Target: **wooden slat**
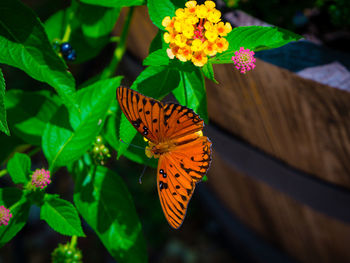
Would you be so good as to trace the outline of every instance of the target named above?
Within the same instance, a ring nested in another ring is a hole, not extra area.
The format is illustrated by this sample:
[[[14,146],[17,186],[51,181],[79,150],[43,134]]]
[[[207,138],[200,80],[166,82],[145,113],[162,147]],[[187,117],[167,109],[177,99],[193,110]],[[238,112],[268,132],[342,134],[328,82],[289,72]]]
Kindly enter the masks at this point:
[[[350,250],[347,248],[350,241],[350,226],[316,212],[266,185],[245,175],[241,174],[224,162],[218,153],[214,152],[213,156],[214,158],[208,176],[208,182],[218,196],[245,224],[254,229],[267,240],[293,257],[303,262],[350,262]]]
[[[297,168],[326,180],[350,188],[350,93],[323,85],[300,77],[286,70],[258,60],[256,68],[245,75],[241,74],[230,65],[216,65],[215,70],[215,77],[221,84],[217,85],[207,81],[208,109],[211,120],[232,133],[238,135],[253,145]]]

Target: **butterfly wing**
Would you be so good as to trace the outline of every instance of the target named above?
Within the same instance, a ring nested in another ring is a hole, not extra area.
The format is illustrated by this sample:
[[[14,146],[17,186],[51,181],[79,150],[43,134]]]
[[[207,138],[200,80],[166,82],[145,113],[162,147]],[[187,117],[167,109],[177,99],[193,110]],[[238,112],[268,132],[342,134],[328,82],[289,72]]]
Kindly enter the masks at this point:
[[[164,104],[164,126],[165,124],[164,133],[164,138],[169,140],[179,138],[192,133],[202,130],[204,126],[204,122],[193,110],[181,105],[172,103]]]
[[[163,104],[157,100],[147,97],[131,89],[126,87],[120,86],[117,90],[117,98],[120,106],[123,112],[127,118],[130,122],[135,128],[140,133],[149,140],[155,143],[157,143],[162,140],[164,116]]]
[[[178,146],[172,151],[160,156],[157,173],[157,186],[161,205],[166,218],[171,227],[178,229],[182,224],[184,220],[189,202],[194,192],[196,182],[200,181],[207,171],[210,165],[211,159],[211,143],[207,137],[203,136],[199,136],[198,138],[188,143]]]

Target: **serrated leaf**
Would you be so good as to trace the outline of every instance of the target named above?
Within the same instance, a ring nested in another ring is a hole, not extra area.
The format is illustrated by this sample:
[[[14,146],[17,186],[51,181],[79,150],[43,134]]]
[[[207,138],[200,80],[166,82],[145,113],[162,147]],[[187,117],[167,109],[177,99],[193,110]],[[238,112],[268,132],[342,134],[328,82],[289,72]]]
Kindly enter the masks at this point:
[[[25,92],[21,90],[9,90],[6,95],[6,106],[9,118],[9,124],[11,128],[16,135],[30,144],[39,146],[41,145],[41,141],[46,124],[52,117],[62,103],[60,102],[59,98],[50,92],[44,90],[36,92]]]
[[[45,29],[52,43],[56,39],[62,39],[69,19],[69,14],[73,14],[70,23],[71,34],[70,37],[69,42],[77,54],[77,58],[75,62],[80,63],[95,57],[110,40],[110,34],[120,14],[120,8],[109,8],[101,6],[91,5],[78,2],[76,7],[71,6],[65,10],[59,11],[50,17],[45,23]]]
[[[45,220],[52,229],[61,234],[71,236],[75,235],[80,236],[85,236],[85,235],[82,229],[80,219],[78,214],[74,206],[69,202],[65,200],[59,198],[53,195],[48,195],[48,193],[45,197],[44,203],[41,207],[40,215],[40,219]]]
[[[27,221],[29,213],[30,205],[26,200],[24,196],[22,191],[16,188],[0,188],[0,205],[4,205],[5,207],[9,209],[12,216],[7,226],[0,226],[0,247],[1,247],[8,242],[23,228]]]
[[[28,183],[29,179],[31,163],[31,159],[25,154],[20,153],[16,153],[9,161],[7,165],[7,169],[12,179],[15,184],[24,184]]]
[[[4,132],[6,135],[10,135],[9,129],[7,123],[6,116],[6,112],[4,99],[5,93],[5,80],[3,76],[2,70],[0,68],[0,131]]]
[[[32,11],[17,0],[2,0],[0,3],[0,47],[0,59],[1,63],[7,64],[18,68],[24,71],[34,79],[45,82],[54,88],[67,106],[75,106],[75,84],[74,79],[61,59],[57,56],[48,40],[46,33],[38,17]]]
[[[181,81],[179,87],[172,91],[174,95],[181,105],[184,105],[192,109],[203,119],[205,123],[208,123],[207,101],[204,80],[199,68],[195,66],[193,72],[181,72]]]
[[[59,167],[66,165],[82,156],[91,146],[102,127],[109,108],[115,99],[116,89],[120,84],[122,77],[116,77],[111,79],[101,80],[77,92],[77,102],[80,106],[79,113],[74,113],[69,116],[66,108],[62,106],[56,113],[47,125],[44,132],[42,144],[44,153],[50,164],[50,170],[54,170]]]
[[[96,233],[113,258],[119,262],[147,262],[147,253],[146,244],[142,232],[141,224],[139,220],[131,197],[122,179],[115,173],[104,167],[98,166],[96,170],[92,169],[89,171],[83,172],[78,175],[78,179],[75,186],[74,199],[75,204],[79,212],[85,220]]]
[[[144,0],[81,0],[81,2],[83,2],[87,4],[109,7],[119,7],[117,8],[126,7],[135,6],[144,4]]]
[[[180,78],[179,73],[177,69],[163,66],[149,66],[139,75],[130,88],[138,91],[147,96],[157,99],[161,99],[163,98],[179,85]],[[120,127],[119,131],[120,137],[125,143],[120,145],[118,153],[118,158],[122,155],[129,146],[128,144],[130,144],[134,138],[137,132],[136,130],[130,123],[123,114],[121,118]]]
[[[212,63],[209,60],[208,63],[205,64],[201,69],[205,77],[211,80],[215,83],[218,84],[217,80],[215,79],[213,67]]]
[[[211,59],[211,63],[232,63],[231,59],[235,51],[238,51],[242,47],[247,48],[254,51],[259,51],[274,48],[280,47],[290,42],[298,40],[302,38],[301,36],[296,34],[292,32],[281,28],[275,27],[251,26],[247,26],[243,27],[239,27],[235,28],[228,34],[226,38],[229,42],[229,46],[228,50],[222,53]]]

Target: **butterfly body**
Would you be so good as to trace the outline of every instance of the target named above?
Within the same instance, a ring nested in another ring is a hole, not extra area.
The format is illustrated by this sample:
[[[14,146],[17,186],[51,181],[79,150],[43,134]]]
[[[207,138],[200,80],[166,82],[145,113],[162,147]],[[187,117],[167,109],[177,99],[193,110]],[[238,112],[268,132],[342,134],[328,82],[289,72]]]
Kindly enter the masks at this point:
[[[209,139],[203,135],[202,130],[205,123],[192,110],[184,106],[172,103],[164,104],[159,101],[145,96],[137,92],[125,87],[119,87],[117,91],[117,98],[123,112],[132,125],[147,139],[149,144],[145,149],[145,154],[149,157],[159,158],[157,173],[157,187],[160,200],[163,211],[168,222],[173,228],[178,229],[182,224],[186,214],[188,204],[193,194],[195,188],[195,184],[201,180],[209,168],[211,160],[211,143]]]

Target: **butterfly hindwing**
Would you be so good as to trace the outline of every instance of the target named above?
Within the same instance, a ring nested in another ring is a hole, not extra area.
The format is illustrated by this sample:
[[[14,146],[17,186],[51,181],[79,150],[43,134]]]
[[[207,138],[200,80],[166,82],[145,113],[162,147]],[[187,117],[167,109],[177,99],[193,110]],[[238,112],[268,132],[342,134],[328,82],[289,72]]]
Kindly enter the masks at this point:
[[[152,142],[157,143],[161,140],[162,134],[162,125],[161,125],[164,121],[163,116],[164,116],[162,103],[154,99],[145,96],[133,90],[122,86],[117,89],[117,98],[120,106],[125,115],[130,122],[141,135],[145,137]]]
[[[211,143],[207,137],[202,136],[190,142],[177,147],[172,151],[161,156],[158,164],[157,177],[157,184],[161,205],[166,218],[169,223],[173,228],[178,229],[182,224],[186,214],[188,204],[192,196],[197,182],[201,180],[208,170],[211,160]]]

